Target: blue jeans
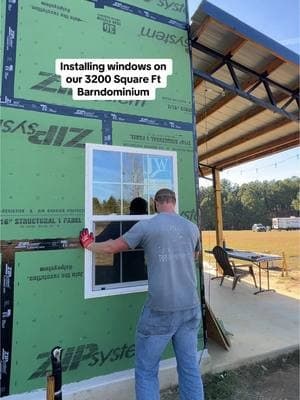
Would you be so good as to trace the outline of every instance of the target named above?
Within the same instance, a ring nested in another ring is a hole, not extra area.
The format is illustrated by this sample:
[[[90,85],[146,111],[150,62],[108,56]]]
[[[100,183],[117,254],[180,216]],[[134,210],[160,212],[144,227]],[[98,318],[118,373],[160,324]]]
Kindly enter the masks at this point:
[[[160,358],[171,338],[177,362],[177,368],[179,383],[179,392],[181,400],[203,400],[204,398],[202,381],[199,368],[197,350],[197,335],[201,318],[200,307],[187,310],[172,312],[167,312],[155,311],[145,306],[137,325],[136,336],[135,377],[136,400],[156,400],[160,399],[158,374]]]

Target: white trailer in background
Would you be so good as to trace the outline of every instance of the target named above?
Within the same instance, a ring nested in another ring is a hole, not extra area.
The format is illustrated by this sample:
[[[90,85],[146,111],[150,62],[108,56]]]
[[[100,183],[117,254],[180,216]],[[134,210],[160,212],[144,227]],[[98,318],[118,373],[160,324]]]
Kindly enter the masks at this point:
[[[287,218],[273,218],[272,221],[272,229],[279,230],[293,230],[300,229],[300,217],[291,217]]]

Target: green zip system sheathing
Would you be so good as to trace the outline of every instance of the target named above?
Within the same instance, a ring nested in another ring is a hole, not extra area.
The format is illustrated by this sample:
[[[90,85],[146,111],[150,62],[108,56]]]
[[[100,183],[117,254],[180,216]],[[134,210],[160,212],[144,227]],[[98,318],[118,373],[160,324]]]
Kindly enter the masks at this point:
[[[121,2],[112,1],[30,0],[3,1],[1,19],[3,51],[1,56],[2,76],[1,99],[1,184],[1,309],[2,313],[1,338],[1,358],[2,370],[1,397],[26,392],[45,387],[46,373],[51,370],[49,355],[50,349],[59,344],[64,349],[62,363],[64,384],[134,368],[134,336],[136,322],[145,298],[145,293],[135,293],[84,300],[84,253],[78,243],[78,233],[84,227],[85,187],[85,143],[105,144],[177,151],[180,214],[197,223],[197,201],[191,67],[186,5],[184,0],[128,0]],[[165,89],[156,89],[156,101],[73,101],[71,90],[60,87],[60,77],[54,74],[56,58],[172,58],[173,72]],[[164,358],[174,357],[170,346],[164,354]],[[203,348],[203,334],[199,333],[199,349]]]

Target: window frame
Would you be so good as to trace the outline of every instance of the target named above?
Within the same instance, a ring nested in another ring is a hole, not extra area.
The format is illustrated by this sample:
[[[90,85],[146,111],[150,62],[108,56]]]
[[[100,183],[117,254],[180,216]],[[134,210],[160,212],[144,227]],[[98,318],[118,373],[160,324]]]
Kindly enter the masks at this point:
[[[117,214],[97,215],[93,215],[93,207],[92,203],[93,195],[93,154],[94,150],[124,153],[140,154],[172,157],[173,175],[173,190],[178,198],[177,152],[173,151],[161,150],[154,149],[120,146],[86,143],[85,148],[85,226],[90,232],[94,232],[95,222],[113,222],[136,221],[152,218],[156,214],[138,215],[123,215]],[[148,291],[148,286],[147,281],[141,281],[142,284],[138,284],[139,281],[132,282],[132,286],[129,282],[120,282],[120,286],[117,283],[102,285],[106,287],[99,285],[94,285],[95,268],[94,255],[91,251],[85,250],[84,261],[84,291],[85,299],[133,293]],[[176,211],[178,214],[179,205],[177,199],[176,206]],[[122,175],[122,164],[121,166],[121,177]],[[121,193],[123,193],[123,189],[121,186]],[[121,205],[123,200],[121,197]],[[121,185],[123,184],[121,179]]]

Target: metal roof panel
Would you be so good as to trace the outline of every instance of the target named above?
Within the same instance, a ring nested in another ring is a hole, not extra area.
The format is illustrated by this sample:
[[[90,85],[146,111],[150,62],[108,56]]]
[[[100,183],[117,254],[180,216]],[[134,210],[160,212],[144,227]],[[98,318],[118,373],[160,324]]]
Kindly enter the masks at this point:
[[[209,16],[222,23],[230,28],[238,34],[242,35],[265,48],[265,49],[277,54],[280,57],[295,64],[300,65],[300,56],[274,40],[265,35],[248,25],[228,13],[205,0],[203,0],[196,11],[192,18],[192,21],[202,22],[205,16]]]
[[[299,82],[299,56],[293,52],[206,1],[203,1],[194,15],[191,29],[192,37],[197,38],[197,42],[193,41],[193,66],[195,74],[194,90],[199,159],[217,168],[230,166],[290,148],[298,144],[299,125],[295,121],[299,112],[299,100],[295,91]],[[209,169],[205,169],[205,174],[209,174]]]

